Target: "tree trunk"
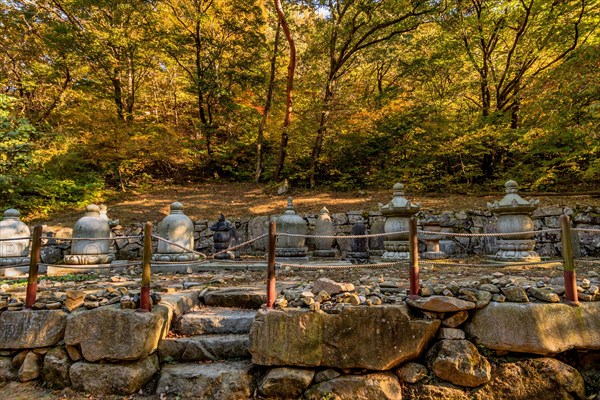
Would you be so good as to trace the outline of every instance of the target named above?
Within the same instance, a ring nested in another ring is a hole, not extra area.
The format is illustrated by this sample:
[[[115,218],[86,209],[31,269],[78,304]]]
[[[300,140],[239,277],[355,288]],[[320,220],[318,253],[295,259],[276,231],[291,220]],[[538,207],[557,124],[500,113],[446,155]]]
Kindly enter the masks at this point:
[[[296,60],[296,50],[295,43],[293,39],[279,0],[274,0],[275,5],[278,15],[279,22],[284,32],[290,48],[290,56],[288,68],[286,91],[286,109],[282,132],[280,152],[274,175],[274,180],[278,182],[281,180],[281,175],[286,157],[288,140],[288,130],[291,123],[293,83]]]
[[[324,100],[323,110],[321,114],[320,123],[311,156],[311,161],[309,171],[309,180],[310,188],[314,188],[316,184],[316,180],[315,178],[318,166],[318,160],[321,154],[324,137],[326,133],[331,100],[333,99],[333,81],[331,78],[327,81]]]
[[[264,136],[264,131],[270,110],[271,106],[274,87],[274,83],[278,48],[278,44],[280,33],[280,24],[278,21],[274,43],[273,53],[270,65],[271,66],[270,73],[268,90],[262,117],[261,120],[258,131],[257,140],[257,159],[254,179],[257,184],[260,180],[264,168],[263,148]]]
[[[122,97],[122,91],[120,79],[117,77],[111,79],[113,86],[113,95],[116,107],[117,107],[117,116],[119,120],[124,120],[124,107]]]

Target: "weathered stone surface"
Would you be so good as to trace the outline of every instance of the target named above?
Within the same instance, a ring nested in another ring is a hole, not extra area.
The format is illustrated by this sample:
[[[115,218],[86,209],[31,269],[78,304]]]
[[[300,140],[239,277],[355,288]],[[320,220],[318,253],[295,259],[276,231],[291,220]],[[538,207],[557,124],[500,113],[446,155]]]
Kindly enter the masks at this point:
[[[391,373],[376,373],[365,375],[346,375],[323,382],[313,386],[304,393],[307,400],[320,400],[326,398],[333,400],[371,400],[375,399],[382,400],[402,400],[402,388],[396,377]]]
[[[474,345],[470,342],[465,340],[441,340],[432,347],[427,356],[429,367],[435,374],[439,378],[459,386],[470,387],[476,387],[490,380],[491,376],[491,368],[490,364],[485,357],[481,356]]]
[[[223,335],[202,335],[189,337],[175,338],[166,338],[161,341],[159,345],[159,355],[162,362],[183,361],[215,361],[219,360],[249,358],[250,354],[248,350],[249,346],[249,337],[245,334],[227,334]]]
[[[438,330],[437,337],[438,339],[442,339],[457,340],[465,339],[465,332],[460,329],[443,327]]]
[[[0,357],[0,384],[9,381],[14,381],[18,379],[18,370],[13,367],[11,357]]]
[[[164,366],[161,371],[156,393],[178,395],[185,399],[237,400],[245,400],[250,399],[256,385],[253,365],[247,362],[227,363],[191,364],[177,364]]]
[[[561,400],[577,398],[584,399],[585,395],[584,381],[579,372],[573,368],[555,359],[547,358],[539,358],[519,362],[500,364],[494,374],[494,379],[487,384],[473,392],[473,398],[477,400],[513,400],[530,399]]]
[[[159,340],[167,328],[167,310],[162,307],[155,307],[152,312],[140,313],[133,310],[124,310],[114,306],[105,306],[96,309],[76,312],[68,316],[65,334],[65,345],[79,345],[84,359],[89,362],[106,361],[123,361],[140,359],[156,351]]]
[[[340,283],[336,282],[331,279],[327,278],[318,278],[313,285],[312,292],[313,294],[317,294],[323,291],[327,292],[328,294],[333,295],[343,292],[352,291],[354,290],[354,285],[350,283]]]
[[[453,328],[455,328],[459,326],[467,320],[469,316],[468,311],[460,311],[442,320],[442,325],[446,327]]]
[[[470,396],[461,390],[459,389],[445,386],[435,385],[416,385],[408,389],[408,398],[412,400],[470,400]]]
[[[428,369],[423,365],[418,363],[410,362],[405,364],[398,368],[395,372],[401,382],[411,383],[416,383],[428,376]]]
[[[534,287],[529,287],[528,291],[530,295],[539,300],[551,303],[560,303],[560,297],[555,293],[548,289],[542,289]]]
[[[328,366],[340,368],[363,368],[375,370],[386,370],[418,357],[435,334],[440,324],[440,320],[427,320],[413,319],[405,305],[383,305],[368,307],[346,307],[338,314],[328,314],[322,311],[314,312],[296,309],[259,311],[250,333],[251,341],[250,351],[255,364],[263,365]]]
[[[42,375],[43,373],[43,379],[46,385],[53,388],[60,389],[70,386],[71,384],[69,372],[72,363],[66,350],[62,347],[57,347],[50,350],[44,357]]]
[[[458,299],[454,297],[444,296],[431,296],[426,298],[412,299],[407,299],[407,302],[410,306],[424,310],[436,312],[452,312],[472,309],[475,307],[475,303]]]
[[[600,302],[582,304],[579,308],[564,304],[522,303],[491,303],[485,308],[474,312],[473,317],[465,326],[465,330],[476,342],[490,349],[546,355],[558,353],[573,349],[579,349],[600,350]]]
[[[528,302],[529,300],[525,290],[519,286],[511,286],[509,287],[503,287],[501,290],[505,297],[507,302]]]
[[[81,352],[78,346],[72,346],[67,345],[65,348],[69,356],[72,361],[80,361],[82,358]]]
[[[249,332],[257,312],[253,310],[239,310],[214,307],[188,313],[182,316],[177,322],[174,329],[177,333],[185,335],[220,334],[232,333],[237,334]]]
[[[327,368],[316,373],[314,377],[314,383],[318,383],[322,382],[339,377],[341,374],[336,370],[331,368]]]
[[[235,307],[249,309],[259,309],[266,301],[266,291],[253,288],[226,288],[207,292],[204,296],[204,301],[207,306],[220,307]]]
[[[53,346],[64,337],[67,315],[64,311],[58,310],[23,310],[19,311],[4,312],[0,314],[0,349],[21,349]]]
[[[25,358],[19,370],[19,380],[22,382],[30,381],[39,378],[41,374],[41,363],[42,359],[40,355],[37,354],[32,351],[30,351]]]
[[[293,368],[284,367],[282,368],[273,368],[269,370],[258,386],[258,390],[261,395],[268,398],[294,399],[299,397],[308,387],[312,381],[315,374],[314,370],[309,369]]]
[[[146,385],[159,369],[158,357],[154,354],[150,356],[138,361],[117,364],[101,364],[82,362],[78,362],[72,365],[70,372],[70,379],[75,390],[98,394],[119,394],[128,395],[136,392]]]
[[[67,289],[66,294],[65,307],[71,312],[78,307],[83,306],[86,294],[84,290],[79,290]]]

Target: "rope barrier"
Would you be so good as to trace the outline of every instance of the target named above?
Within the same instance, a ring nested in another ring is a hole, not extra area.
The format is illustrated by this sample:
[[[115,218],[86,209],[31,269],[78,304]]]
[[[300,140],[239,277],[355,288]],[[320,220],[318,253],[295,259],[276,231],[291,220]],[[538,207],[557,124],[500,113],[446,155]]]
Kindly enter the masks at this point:
[[[143,239],[143,235],[137,235],[133,236],[120,236],[95,238],[85,238],[87,237],[79,238],[78,237],[72,238],[66,238],[50,236],[42,236],[42,240],[46,240],[69,241],[79,240],[83,241],[110,240],[135,239]]]
[[[365,238],[378,237],[403,234],[408,234],[410,231],[398,231],[400,232],[379,233],[375,234],[355,235],[309,235],[301,234],[281,233],[277,233],[277,236],[286,237],[297,237],[312,238],[335,239],[346,239]]]
[[[88,269],[92,270],[101,269],[114,269],[141,265],[141,262],[134,262],[122,263],[110,264],[88,265],[82,265],[60,264],[50,264],[42,263],[38,264],[39,266],[66,269]]]
[[[30,236],[28,237],[12,238],[8,238],[0,239],[0,242],[11,241],[22,241],[27,240],[31,241],[32,239],[32,237]]]
[[[577,262],[587,264],[600,264],[600,260],[594,260],[578,259],[574,259],[574,262]]]
[[[344,269],[369,268],[381,268],[404,264],[408,264],[408,261],[398,261],[394,262],[381,263],[369,264],[362,264],[340,265],[304,265],[300,264],[280,263],[276,263],[276,266],[293,268],[300,269],[316,269],[314,270],[327,269],[337,270]]]
[[[443,262],[429,261],[419,260],[419,265],[437,266],[454,267],[466,267],[479,268],[500,267],[498,268],[507,267],[519,267],[524,266],[547,265],[552,265],[564,262],[561,260],[550,261],[528,262],[502,263],[461,263]]]
[[[247,241],[237,245],[221,251],[217,252],[212,255],[213,259],[216,255],[218,255],[229,252],[229,251],[233,251],[237,249],[245,246],[268,236],[268,234],[264,234],[254,238],[253,238]]]
[[[186,251],[184,252],[190,253],[197,254],[204,258],[205,260],[208,259],[208,256],[201,252],[191,249],[185,247],[177,243],[168,240],[157,235],[152,235],[152,238],[154,238],[174,246],[182,249]]]
[[[442,236],[465,237],[503,237],[518,236],[536,234],[561,232],[561,229],[549,229],[545,230],[525,231],[520,232],[502,233],[492,232],[494,233],[466,233],[444,232],[421,231],[417,231],[417,233],[426,235],[435,236]]]
[[[586,228],[573,228],[572,231],[583,232],[600,233],[600,229]]]

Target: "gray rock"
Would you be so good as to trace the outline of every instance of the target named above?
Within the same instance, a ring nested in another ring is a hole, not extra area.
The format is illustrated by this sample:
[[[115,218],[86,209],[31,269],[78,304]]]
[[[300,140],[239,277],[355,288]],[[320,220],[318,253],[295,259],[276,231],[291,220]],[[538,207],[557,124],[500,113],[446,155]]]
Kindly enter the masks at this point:
[[[470,400],[471,398],[468,394],[457,388],[439,385],[423,384],[418,384],[408,388],[407,392],[409,400]]]
[[[529,300],[527,295],[525,289],[519,286],[510,286],[506,287],[503,287],[501,290],[505,297],[506,297],[506,301],[511,302],[528,302]]]
[[[475,307],[475,303],[458,299],[453,297],[443,296],[432,296],[427,298],[413,299],[407,299],[407,303],[411,306],[424,310],[436,312],[453,312],[472,309]]]
[[[16,381],[18,378],[18,370],[13,367],[12,362],[12,357],[0,357],[0,384],[10,381]]]
[[[465,333],[463,330],[454,328],[441,327],[438,331],[436,338],[440,339],[459,340],[465,339]]]
[[[446,327],[453,328],[455,328],[459,326],[463,323],[468,319],[469,315],[468,311],[459,311],[446,318],[442,321],[442,325]]]
[[[34,380],[41,376],[41,369],[42,357],[34,352],[30,351],[25,358],[24,361],[19,370],[18,376],[20,381],[23,382]]]
[[[140,313],[133,310],[124,310],[114,306],[105,306],[91,310],[84,310],[70,314],[67,321],[67,325],[64,338],[65,344],[70,346],[79,345],[84,359],[90,362],[104,361],[124,361],[140,359],[156,351],[160,339],[165,335],[168,328],[168,319],[167,308],[160,306],[155,306],[152,312]]]
[[[391,373],[385,372],[383,373],[375,373],[364,375],[345,375],[311,386],[305,393],[305,398],[309,400],[320,400],[325,398],[329,398],[339,400],[347,399],[360,400],[400,400],[402,397],[402,388],[396,377]]]
[[[70,379],[75,390],[98,394],[115,394],[128,395],[137,392],[150,381],[159,369],[158,357],[154,354],[150,356],[137,361],[114,364],[107,363],[101,364],[82,362],[78,362],[72,365],[70,369]]]
[[[328,278],[319,278],[314,282],[312,289],[312,294],[317,294],[323,291],[327,292],[331,296],[344,292],[354,291],[354,285],[350,283],[339,283],[332,280]]]
[[[266,291],[253,288],[225,288],[212,291],[208,291],[204,296],[204,301],[207,306],[216,307],[229,307],[249,309],[259,309],[262,304],[266,303]]]
[[[478,290],[477,292],[477,296],[476,307],[474,308],[482,308],[487,306],[491,300],[492,299],[492,295],[489,291]]]
[[[499,364],[494,374],[494,379],[484,386],[475,390],[472,394],[474,400],[512,400],[531,399],[560,400],[577,398],[586,399],[584,381],[579,372],[573,368],[555,359],[549,358],[538,358],[512,363]]]
[[[542,289],[535,287],[530,287],[527,292],[533,297],[539,300],[551,303],[560,303],[560,297],[555,293],[548,289]]]
[[[600,302],[583,303],[578,308],[563,304],[537,303],[491,303],[485,308],[475,311],[470,321],[465,324],[464,329],[479,344],[493,350],[500,350],[547,355],[560,353],[572,349],[600,350]]]
[[[44,357],[42,374],[45,384],[52,388],[61,389],[71,385],[69,374],[69,371],[72,363],[67,352],[64,347],[57,347],[50,350]]]
[[[478,289],[487,291],[493,294],[498,294],[500,293],[500,289],[495,285],[490,283],[486,283],[479,285]]]
[[[169,394],[191,399],[232,400],[245,400],[250,399],[256,385],[256,380],[253,365],[248,362],[193,364],[188,363],[169,365],[164,366],[161,371],[156,394]]]
[[[341,368],[363,368],[375,370],[386,370],[418,357],[435,334],[440,324],[440,320],[430,320],[414,319],[405,305],[385,305],[368,307],[345,307],[337,314],[296,309],[259,311],[251,332],[251,345],[250,350],[254,364],[265,365],[290,365],[308,367],[327,366]]]
[[[500,294],[496,294],[492,295],[492,301],[502,303],[506,301],[506,297],[504,295]]]
[[[253,310],[238,310],[213,307],[215,308],[207,308],[185,314],[177,322],[174,329],[177,333],[185,335],[216,334],[223,334],[230,333],[237,334],[249,332],[257,312]]]
[[[422,380],[427,377],[428,373],[427,369],[424,365],[414,362],[410,362],[405,364],[398,368],[395,372],[401,382],[404,382],[413,384]]]
[[[315,374],[314,370],[308,369],[281,367],[283,368],[273,368],[269,370],[258,386],[258,392],[263,396],[270,398],[282,398],[287,399],[298,398],[308,387],[311,383]]]
[[[328,368],[323,370],[316,373],[314,377],[314,383],[318,383],[333,379],[338,377],[342,375],[336,370],[331,368]]]
[[[24,349],[53,346],[64,337],[67,315],[64,311],[58,310],[21,310],[23,311],[4,312],[0,314],[0,349]]]
[[[247,334],[225,334],[223,335],[202,335],[189,337],[173,338],[166,338],[162,340],[159,345],[159,355],[162,362],[185,361],[215,361],[229,359],[236,359],[249,358],[250,354],[248,350],[249,346],[249,338]]]
[[[491,376],[491,367],[486,358],[480,355],[476,348],[471,342],[464,340],[441,340],[432,347],[427,356],[429,368],[433,371],[438,378],[459,386],[470,387],[475,387],[483,384],[490,380]]]

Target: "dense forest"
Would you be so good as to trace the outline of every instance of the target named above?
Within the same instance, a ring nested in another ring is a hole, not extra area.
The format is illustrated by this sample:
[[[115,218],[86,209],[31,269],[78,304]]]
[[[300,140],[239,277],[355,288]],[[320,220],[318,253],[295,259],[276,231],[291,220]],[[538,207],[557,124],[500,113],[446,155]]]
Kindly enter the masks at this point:
[[[0,204],[32,210],[55,205],[87,201],[106,190],[126,190],[157,182],[182,183],[218,180],[276,182],[286,179],[294,186],[327,187],[336,190],[389,186],[398,179],[406,182],[415,190],[465,192],[497,188],[510,177],[531,191],[596,191],[600,182],[600,0],[268,0],[2,0],[0,8]]]

